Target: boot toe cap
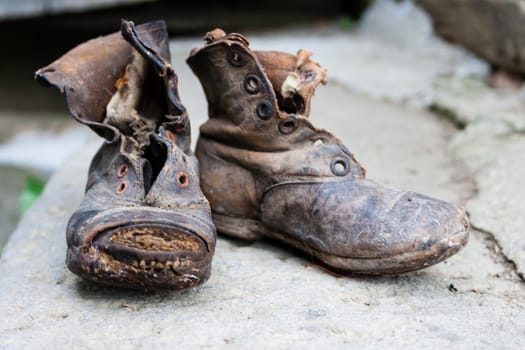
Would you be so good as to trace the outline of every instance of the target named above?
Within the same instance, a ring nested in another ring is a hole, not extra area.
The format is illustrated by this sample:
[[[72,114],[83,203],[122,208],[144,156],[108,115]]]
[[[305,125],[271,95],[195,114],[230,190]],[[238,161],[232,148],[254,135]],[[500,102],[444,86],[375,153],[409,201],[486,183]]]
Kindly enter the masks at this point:
[[[453,247],[463,244],[464,240],[459,237],[468,236],[469,223],[464,210],[446,202],[411,192],[401,192],[398,200],[391,210],[385,210],[380,217],[381,227],[385,228],[381,233],[387,245],[384,255],[393,255],[405,253],[411,251],[426,251],[436,244],[447,241],[448,246]]]
[[[382,273],[395,273],[415,270],[432,265],[445,259],[459,251],[468,242],[468,221],[464,211],[446,202],[411,192],[404,192],[379,186],[365,180],[352,180],[348,181],[287,184],[283,186],[277,186],[265,194],[263,209],[263,220],[276,234],[270,234],[314,255],[329,265],[341,269],[354,272],[375,274]]]
[[[155,208],[117,208],[113,210],[85,213],[77,213],[72,217],[67,232],[68,239],[67,264],[69,269],[82,277],[99,283],[128,288],[148,290],[163,289],[183,289],[201,284],[207,280],[210,274],[212,257],[215,246],[215,232],[213,226],[198,218]]]

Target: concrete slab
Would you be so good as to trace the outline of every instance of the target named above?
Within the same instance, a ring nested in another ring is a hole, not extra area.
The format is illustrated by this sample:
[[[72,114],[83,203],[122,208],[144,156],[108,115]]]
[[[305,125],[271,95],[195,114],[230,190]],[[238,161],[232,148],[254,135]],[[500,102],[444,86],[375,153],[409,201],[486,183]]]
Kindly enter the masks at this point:
[[[452,147],[454,152],[466,165],[476,184],[477,195],[467,202],[466,207],[470,215],[472,225],[491,234],[501,246],[504,255],[514,263],[521,276],[525,276],[525,244],[522,238],[525,225],[525,200],[523,182],[525,171],[523,164],[523,156],[525,152],[525,118],[525,85],[519,90],[494,89],[487,86],[482,77],[451,78],[442,76],[435,81],[433,107],[465,128],[456,135]],[[508,1],[505,6],[514,4]],[[480,37],[479,31],[474,36]]]
[[[444,78],[436,84],[435,108],[466,128],[456,135],[452,144],[453,152],[465,163],[476,183],[477,194],[465,204],[470,216],[472,225],[493,235],[507,258],[514,262],[521,276],[525,276],[525,243],[522,238],[525,225],[525,189],[523,185],[525,170],[523,159],[525,152],[525,118],[525,87],[519,90],[490,89],[480,78],[457,79],[453,80]]]
[[[491,122],[498,124],[506,123],[509,128],[515,131],[521,131],[525,130],[525,118],[522,117],[525,110],[525,86],[519,90],[507,89],[495,89],[488,86],[482,77],[468,77],[452,79],[448,77],[443,77],[435,81],[434,87],[435,91],[433,106],[440,111],[444,113],[448,113],[458,124],[465,125],[480,121]]]
[[[27,348],[164,348],[176,346],[182,348],[316,348],[320,347],[374,349],[381,347],[408,349],[426,347],[469,349],[474,347],[521,348],[525,346],[524,330],[525,286],[513,271],[494,250],[491,238],[475,231],[466,249],[446,262],[422,271],[389,278],[335,277],[320,270],[310,259],[270,242],[259,242],[247,246],[237,241],[221,238],[218,243],[211,280],[200,288],[183,292],[146,294],[97,286],[81,280],[67,270],[64,264],[65,248],[64,232],[67,219],[81,199],[89,160],[97,147],[97,141],[85,147],[82,153],[70,160],[49,182],[43,196],[23,219],[5,249],[0,261],[0,308],[3,316],[0,322],[0,347],[8,349]],[[369,170],[371,178],[396,186],[420,191],[452,201],[460,201],[472,194],[470,181],[461,177],[462,171],[448,151],[447,142],[453,130],[450,125],[427,112],[413,110],[354,95],[342,86],[332,84],[319,90],[314,101],[312,119],[321,126],[336,131]],[[182,56],[175,55],[175,67],[179,69],[182,98],[191,114],[194,128],[205,118],[206,108],[199,83],[181,63]]]

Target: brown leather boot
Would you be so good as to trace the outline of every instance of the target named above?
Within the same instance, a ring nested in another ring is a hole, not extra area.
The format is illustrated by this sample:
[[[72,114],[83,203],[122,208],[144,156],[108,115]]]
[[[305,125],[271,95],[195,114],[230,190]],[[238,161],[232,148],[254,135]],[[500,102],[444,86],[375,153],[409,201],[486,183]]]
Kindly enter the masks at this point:
[[[187,114],[178,97],[177,76],[169,64],[168,36],[164,22],[151,22],[135,28],[132,22],[123,21],[121,32],[91,40],[73,49],[52,64],[36,72],[36,79],[55,86],[66,94],[69,110],[75,119],[91,128],[106,140],[95,156],[90,166],[85,196],[78,210],[72,215],[67,228],[67,265],[71,271],[87,279],[105,284],[138,289],[180,289],[196,286],[206,281],[210,275],[212,256],[214,252],[216,236],[208,202],[199,188],[198,161],[190,150],[190,125]]]
[[[209,104],[209,120],[201,126],[196,154],[200,162],[201,187],[211,204],[213,218],[218,231],[226,235],[249,240],[269,237],[284,242],[316,258],[334,268],[356,273],[375,274],[391,274],[420,269],[442,261],[460,250],[468,241],[468,223],[464,210],[442,201],[411,192],[403,192],[380,186],[365,179],[365,170],[337,137],[312,125],[308,119],[310,100],[315,87],[324,81],[326,71],[309,58],[310,52],[300,51],[297,56],[278,52],[252,52],[245,38],[238,34],[226,34],[217,28],[205,37],[207,43],[203,48],[193,50],[187,62],[201,81]]]

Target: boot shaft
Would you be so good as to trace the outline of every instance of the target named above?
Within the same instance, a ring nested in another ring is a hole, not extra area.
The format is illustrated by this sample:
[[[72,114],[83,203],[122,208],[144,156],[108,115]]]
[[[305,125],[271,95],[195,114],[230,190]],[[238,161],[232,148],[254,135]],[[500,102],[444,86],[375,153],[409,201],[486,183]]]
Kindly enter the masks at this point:
[[[190,126],[186,111],[178,96],[178,79],[169,62],[170,58],[168,35],[164,21],[151,22],[135,27],[132,22],[122,21],[120,33],[115,33],[90,40],[74,48],[51,64],[35,72],[35,79],[43,84],[57,87],[65,94],[68,108],[73,118],[89,127],[109,142],[115,141],[121,137],[128,137],[142,144],[149,142],[149,135],[163,126],[170,132],[176,135],[177,146],[188,152],[190,148]]]
[[[301,50],[297,56],[273,51],[254,52],[250,50],[248,41],[241,35],[235,33],[227,35],[222,30],[216,29],[205,36],[207,44],[202,49],[193,50],[187,61],[190,66],[201,82],[208,102],[209,119],[201,128],[201,135],[215,139],[232,146],[257,151],[280,151],[306,147],[317,142],[328,144],[341,144],[340,140],[327,131],[316,128],[307,118],[310,110],[310,101],[316,86],[323,82],[327,71],[309,59],[311,53]]]
[[[324,82],[326,70],[308,58],[312,53],[302,50],[296,55],[272,51],[252,52],[245,37],[238,34],[225,35],[221,30],[214,30],[206,35],[207,46],[192,52],[187,62],[200,80],[209,104],[209,120],[202,125],[196,152],[201,167],[201,185],[214,210],[254,218],[260,217],[259,204],[265,188],[291,178],[306,180],[340,177],[363,178],[366,172],[339,139],[329,132],[316,128],[308,119],[311,98],[316,86]]]

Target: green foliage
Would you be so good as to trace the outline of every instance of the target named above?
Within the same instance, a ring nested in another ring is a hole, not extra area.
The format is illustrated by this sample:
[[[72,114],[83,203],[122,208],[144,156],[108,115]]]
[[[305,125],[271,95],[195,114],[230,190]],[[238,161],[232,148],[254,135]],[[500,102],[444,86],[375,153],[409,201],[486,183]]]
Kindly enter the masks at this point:
[[[25,185],[21,193],[19,203],[21,212],[23,213],[32,206],[32,204],[36,201],[43,191],[45,185],[44,181],[36,177],[32,176],[27,176],[25,181]]]
[[[347,16],[340,16],[338,20],[338,25],[340,29],[344,30],[348,30],[352,29],[355,25],[356,22],[351,18]]]

